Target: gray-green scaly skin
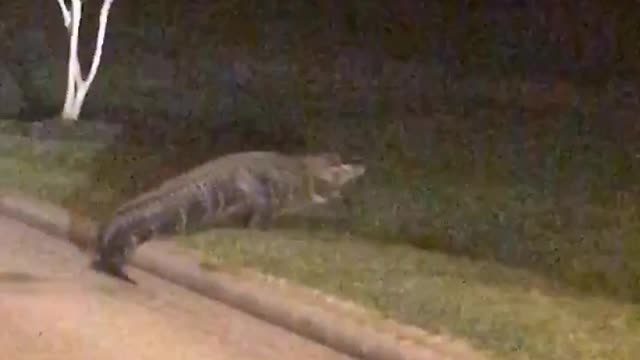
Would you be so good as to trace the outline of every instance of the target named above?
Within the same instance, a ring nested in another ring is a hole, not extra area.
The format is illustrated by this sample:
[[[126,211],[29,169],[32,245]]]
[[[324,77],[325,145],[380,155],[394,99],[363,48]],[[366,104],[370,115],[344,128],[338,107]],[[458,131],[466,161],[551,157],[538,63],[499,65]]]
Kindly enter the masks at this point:
[[[363,165],[343,164],[338,154],[328,153],[295,156],[266,151],[253,151],[229,154],[210,161],[179,176],[166,181],[150,191],[142,194],[119,207],[110,220],[101,227],[98,242],[97,257],[93,264],[94,268],[111,274],[128,281],[135,282],[124,273],[123,268],[130,254],[140,245],[158,235],[172,235],[193,227],[205,227],[228,221],[239,221],[246,227],[266,229],[274,218],[285,212],[294,212],[303,207],[315,203],[324,203],[333,198],[340,197],[340,188],[364,174],[365,170]]]

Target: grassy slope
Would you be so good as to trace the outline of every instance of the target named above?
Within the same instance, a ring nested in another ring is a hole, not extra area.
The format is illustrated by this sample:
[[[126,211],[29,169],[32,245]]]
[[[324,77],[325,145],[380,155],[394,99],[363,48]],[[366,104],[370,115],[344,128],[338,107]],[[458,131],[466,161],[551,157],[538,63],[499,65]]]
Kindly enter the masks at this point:
[[[209,260],[237,266],[253,266],[263,271],[288,278],[353,300],[403,321],[434,331],[439,331],[471,339],[473,344],[496,351],[506,359],[590,359],[635,359],[640,352],[638,313],[638,307],[549,288],[546,281],[528,272],[515,270],[484,261],[475,261],[427,251],[418,251],[408,245],[377,243],[343,234],[331,232],[284,231],[265,234],[228,230],[207,233],[190,240],[191,245],[206,249]]]
[[[200,234],[187,239],[186,244],[206,249],[208,261],[235,266],[250,266],[349,298],[402,320],[434,331],[438,330],[468,339],[482,348],[494,351],[503,359],[637,359],[640,355],[640,307],[608,299],[589,296],[566,288],[536,273],[504,266],[490,260],[472,260],[417,248],[405,242],[401,231],[385,231],[380,223],[388,213],[366,213],[361,209],[352,214],[358,220],[351,224],[352,233],[335,226],[285,228],[266,233],[225,230]],[[16,187],[99,217],[111,207],[122,184],[96,181],[95,162],[95,145],[66,142],[55,145],[36,144],[29,141],[16,140],[0,152],[0,187]],[[448,236],[458,240],[504,236],[504,224],[509,222],[509,216],[520,217],[528,208],[536,226],[550,232],[556,231],[543,224],[550,208],[520,201],[518,188],[505,185],[456,187],[455,181],[437,181],[433,178],[429,193],[434,194],[430,201],[429,228],[434,229],[428,237]],[[375,200],[390,206],[392,214],[405,217],[426,208],[411,208],[411,202],[424,201],[425,196],[413,187],[388,183],[386,188],[379,183],[366,183],[362,193],[376,193]],[[502,209],[504,219],[491,224],[482,215],[495,208]],[[576,236],[570,229],[558,229],[555,238]],[[135,166],[157,167],[157,158],[146,162],[138,159]],[[128,177],[115,173],[111,178],[131,182]],[[538,236],[542,233],[529,230],[518,234]],[[383,205],[364,204],[367,208],[383,209]],[[467,237],[445,231],[470,232]],[[113,157],[114,164],[131,161]],[[399,209],[391,205],[395,203],[405,203]],[[385,195],[393,201],[384,203]]]

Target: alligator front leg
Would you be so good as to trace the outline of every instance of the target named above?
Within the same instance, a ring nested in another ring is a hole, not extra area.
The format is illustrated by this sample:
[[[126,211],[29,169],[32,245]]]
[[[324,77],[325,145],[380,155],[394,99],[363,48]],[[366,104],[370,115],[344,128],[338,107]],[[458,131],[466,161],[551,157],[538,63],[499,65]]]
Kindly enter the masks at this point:
[[[255,229],[265,231],[271,227],[273,218],[272,212],[267,208],[262,209],[257,209],[252,212],[248,217],[247,222],[246,220],[245,226],[250,229]]]

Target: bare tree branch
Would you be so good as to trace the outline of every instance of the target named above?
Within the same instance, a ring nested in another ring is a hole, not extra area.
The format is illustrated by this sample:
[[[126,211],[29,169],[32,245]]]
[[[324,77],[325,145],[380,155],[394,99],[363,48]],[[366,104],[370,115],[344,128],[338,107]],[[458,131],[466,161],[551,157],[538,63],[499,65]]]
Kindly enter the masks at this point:
[[[63,17],[64,24],[67,29],[69,29],[71,21],[71,16],[69,11],[64,1],[65,0],[57,0],[59,6]]]

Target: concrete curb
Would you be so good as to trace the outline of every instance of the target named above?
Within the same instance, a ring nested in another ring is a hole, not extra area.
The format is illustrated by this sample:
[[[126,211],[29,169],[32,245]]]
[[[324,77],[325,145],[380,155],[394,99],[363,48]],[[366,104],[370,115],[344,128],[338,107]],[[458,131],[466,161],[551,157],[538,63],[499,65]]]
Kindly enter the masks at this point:
[[[353,357],[368,360],[441,360],[458,358],[423,347],[412,344],[406,344],[361,326],[346,326],[343,320],[328,312],[267,293],[243,280],[205,270],[182,250],[170,242],[150,242],[139,248],[132,259],[130,265],[144,271],[200,294],[210,299],[221,302],[316,342]],[[77,246],[86,251],[93,247],[89,240],[94,237],[96,226],[91,220],[73,216],[63,208],[17,193],[0,194],[0,215],[7,216],[39,229],[57,238],[70,240]]]

